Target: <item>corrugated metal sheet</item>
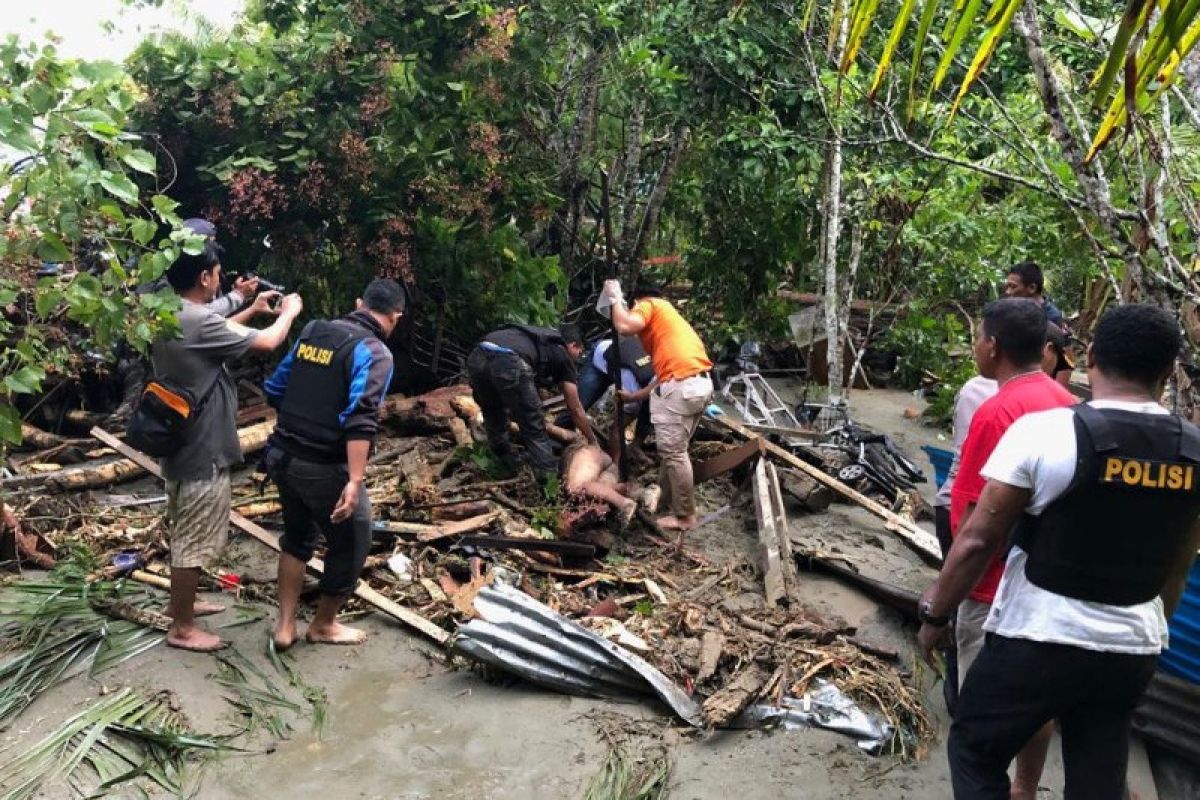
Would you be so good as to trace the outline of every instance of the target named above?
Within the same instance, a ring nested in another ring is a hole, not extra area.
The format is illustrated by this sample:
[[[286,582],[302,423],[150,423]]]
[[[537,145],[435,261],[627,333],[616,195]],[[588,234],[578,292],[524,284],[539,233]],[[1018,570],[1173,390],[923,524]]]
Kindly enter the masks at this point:
[[[1160,669],[1172,675],[1187,680],[1195,684],[1200,684],[1200,559],[1196,560],[1190,571],[1186,588],[1178,609],[1170,621],[1170,647],[1160,658]]]
[[[540,685],[571,694],[598,697],[627,697],[631,695],[657,695],[681,718],[692,725],[701,726],[703,721],[701,706],[659,671],[642,659],[557,613],[520,591],[502,583],[482,589],[476,596],[474,606],[480,617],[460,627],[451,643],[459,652]]]
[[[1166,674],[1160,669],[1155,675],[1132,717],[1132,727],[1144,737],[1151,740],[1196,765],[1200,765],[1200,685]]]

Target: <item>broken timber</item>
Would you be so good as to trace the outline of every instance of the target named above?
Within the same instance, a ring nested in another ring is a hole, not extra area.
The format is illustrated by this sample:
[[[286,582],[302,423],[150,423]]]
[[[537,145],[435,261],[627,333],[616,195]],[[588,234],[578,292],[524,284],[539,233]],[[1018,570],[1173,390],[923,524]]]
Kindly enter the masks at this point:
[[[23,486],[36,486],[45,491],[69,492],[98,488],[127,481],[142,476],[147,470],[143,463],[127,457],[99,463],[85,463],[51,472],[17,476],[0,480],[0,487],[11,489]],[[262,449],[274,427],[272,420],[238,430],[238,439],[243,453],[250,454]],[[109,442],[122,443],[115,437],[99,428],[103,433],[110,438],[101,440],[120,453],[125,454]]]
[[[796,591],[797,576],[794,561],[791,554],[790,535],[774,465],[761,458],[756,463],[752,485],[759,538],[759,566],[763,574],[767,606],[773,609],[781,603],[787,604]]]
[[[374,590],[359,579],[354,591],[354,595],[399,621],[409,626],[439,644],[445,644],[451,636],[448,632],[416,613]],[[122,442],[111,434],[98,427],[92,427],[90,434],[138,465],[146,471],[161,479],[161,470],[154,460]],[[236,512],[230,511],[230,522],[236,527],[274,550],[279,551],[278,538]],[[317,574],[324,574],[324,565],[321,559],[314,557],[307,564],[309,570]]]
[[[715,424],[748,440],[757,440],[765,453],[804,473],[884,520],[886,529],[897,535],[902,541],[928,564],[939,567],[942,562],[939,546],[935,537],[912,522],[899,516],[882,505],[778,446],[766,440],[739,423],[722,416],[711,420]]]

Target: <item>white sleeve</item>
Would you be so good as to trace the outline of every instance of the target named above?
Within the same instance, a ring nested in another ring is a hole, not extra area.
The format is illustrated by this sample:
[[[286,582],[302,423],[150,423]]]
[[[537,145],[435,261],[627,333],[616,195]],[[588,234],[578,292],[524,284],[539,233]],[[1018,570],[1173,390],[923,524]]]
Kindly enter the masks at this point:
[[[1031,489],[1035,486],[1041,447],[1044,441],[1036,415],[1027,415],[1016,420],[1003,435],[980,474],[985,478],[995,480],[1018,488]]]

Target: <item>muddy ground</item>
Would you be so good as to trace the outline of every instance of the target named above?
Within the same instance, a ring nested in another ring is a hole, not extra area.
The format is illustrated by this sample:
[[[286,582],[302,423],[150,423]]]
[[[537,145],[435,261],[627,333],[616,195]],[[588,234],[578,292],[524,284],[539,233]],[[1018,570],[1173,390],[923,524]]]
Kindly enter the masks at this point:
[[[937,722],[940,740],[924,760],[913,765],[862,753],[848,737],[818,730],[787,732],[723,732],[702,738],[678,726],[660,707],[572,698],[453,667],[440,653],[386,618],[374,615],[360,621],[372,635],[366,646],[350,648],[296,646],[293,657],[308,682],[326,688],[329,698],[328,726],[319,739],[298,716],[291,737],[277,742],[260,735],[245,753],[225,756],[200,771],[197,797],[216,800],[253,797],[316,796],[343,798],[580,798],[607,753],[598,729],[627,729],[632,751],[660,739],[667,742],[674,762],[671,797],[722,800],[729,798],[949,798],[950,792],[943,742],[947,724],[939,686],[923,671],[927,706]],[[209,676],[216,671],[213,657],[158,648],[95,679],[78,678],[39,699],[0,740],[28,742],[108,688],[128,685],[151,693],[170,689],[198,731],[228,730],[231,710]],[[920,591],[934,575],[871,516],[854,507],[837,504],[827,514],[791,518],[797,540],[850,554],[866,574]],[[899,615],[833,579],[802,574],[804,600],[821,612],[858,626],[861,638],[902,651],[905,665],[913,666],[913,630]],[[920,409],[922,403],[906,393],[879,390],[854,394],[851,411],[856,420],[893,435],[904,449],[926,466],[920,444],[946,444],[944,435],[902,415],[905,407]],[[753,511],[743,506],[699,531],[692,546],[713,560],[751,558],[755,545]],[[261,545],[237,536],[227,556],[228,566],[249,578],[273,578],[273,558]],[[241,653],[261,664],[270,625],[266,621],[221,630]],[[1046,770],[1042,798],[1060,798],[1061,766],[1055,751]],[[717,508],[724,499],[702,491],[703,512]],[[210,620],[215,628],[236,618],[229,611]],[[59,787],[45,791],[45,797],[61,796]]]

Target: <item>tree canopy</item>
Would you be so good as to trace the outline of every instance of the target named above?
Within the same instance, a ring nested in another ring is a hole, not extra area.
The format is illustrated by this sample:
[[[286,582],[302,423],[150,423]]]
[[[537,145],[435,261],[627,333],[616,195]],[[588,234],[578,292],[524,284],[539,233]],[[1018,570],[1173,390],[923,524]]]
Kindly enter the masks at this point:
[[[81,323],[90,347],[122,339],[143,347],[172,317],[169,296],[135,291],[190,244],[178,218],[201,215],[216,221],[233,270],[255,269],[301,292],[313,314],[337,314],[375,274],[409,283],[419,301],[409,344],[434,380],[457,372],[459,348],[499,322],[582,319],[607,268],[604,218],[611,222],[614,268],[624,281],[661,280],[690,287],[688,301],[713,344],[735,335],[787,333],[788,290],[829,297],[823,325],[845,337],[845,311],[855,296],[906,307],[889,338],[902,382],[933,372],[952,384],[972,317],[1015,260],[1034,259],[1046,268],[1051,293],[1084,334],[1106,303],[1143,299],[1173,309],[1196,346],[1197,142],[1196,3],[1130,1],[1125,9],[1086,0],[764,2],[717,4],[688,0],[556,0],[513,6],[473,1],[253,0],[230,32],[150,39],[123,65],[68,62],[47,46],[4,45],[0,142],[28,156],[3,168],[5,301],[26,316],[10,316],[2,373],[9,395],[37,391],[42,369],[58,369],[66,353],[48,338],[62,320]],[[41,261],[65,264],[67,276],[35,277]],[[3,419],[0,435],[14,436],[16,413]],[[1188,395],[1192,355],[1177,384]]]

